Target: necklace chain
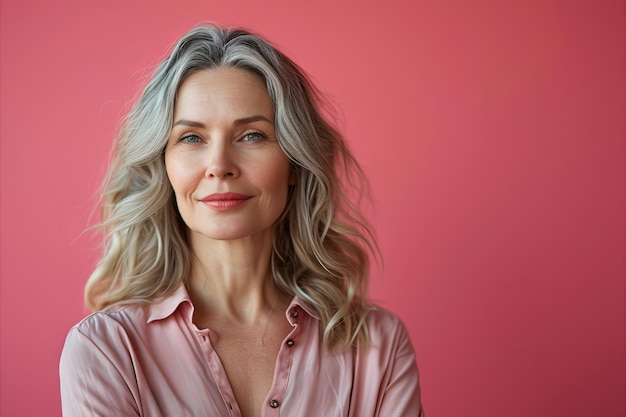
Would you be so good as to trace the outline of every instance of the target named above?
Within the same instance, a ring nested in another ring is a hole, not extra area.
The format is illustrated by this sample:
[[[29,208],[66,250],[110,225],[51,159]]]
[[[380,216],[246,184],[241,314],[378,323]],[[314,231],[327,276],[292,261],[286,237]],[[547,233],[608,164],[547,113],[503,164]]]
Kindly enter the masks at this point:
[[[261,343],[262,347],[265,347],[265,336],[267,329],[269,325],[270,319],[274,311],[277,304],[279,298],[278,294],[277,294],[271,309],[266,319],[265,327],[264,327],[261,339]]]

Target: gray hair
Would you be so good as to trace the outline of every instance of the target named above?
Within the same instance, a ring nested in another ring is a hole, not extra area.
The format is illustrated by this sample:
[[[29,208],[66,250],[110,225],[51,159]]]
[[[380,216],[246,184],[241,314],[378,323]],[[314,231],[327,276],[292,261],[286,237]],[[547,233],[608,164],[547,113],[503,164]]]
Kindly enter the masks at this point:
[[[175,205],[172,188],[167,178],[163,154],[171,131],[176,94],[183,81],[193,72],[224,66],[245,69],[257,74],[264,80],[275,111],[275,128],[279,145],[295,169],[297,183],[292,187],[286,209],[276,225],[271,264],[275,284],[286,294],[297,296],[316,310],[320,318],[324,345],[329,348],[337,345],[345,348],[367,335],[364,320],[370,255],[377,257],[379,253],[365,220],[357,207],[346,196],[360,197],[367,189],[363,174],[340,134],[321,114],[323,99],[304,72],[297,65],[262,38],[247,31],[213,26],[200,26],[192,29],[179,40],[168,57],[161,63],[124,121],[110,169],[104,184],[102,222],[104,233],[104,253],[88,282],[85,291],[86,304],[93,309],[100,309],[110,304],[142,301],[148,302],[172,292],[187,280],[191,266],[191,258],[184,224]]]

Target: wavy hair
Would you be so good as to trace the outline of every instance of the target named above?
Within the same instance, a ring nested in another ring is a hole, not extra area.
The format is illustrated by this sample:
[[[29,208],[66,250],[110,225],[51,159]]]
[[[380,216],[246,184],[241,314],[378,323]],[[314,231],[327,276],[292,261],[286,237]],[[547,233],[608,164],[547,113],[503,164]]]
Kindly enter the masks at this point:
[[[190,249],[186,237],[186,227],[179,214],[165,169],[164,151],[172,126],[173,112],[177,90],[185,78],[196,71],[224,66],[245,69],[259,75],[264,80],[275,111],[275,128],[279,145],[295,169],[296,179],[285,210],[275,226],[271,264],[273,279],[280,290],[291,296],[298,296],[319,314],[323,344],[328,348],[339,346],[345,348],[367,337],[364,317],[368,309],[366,299],[370,258],[378,259],[379,252],[366,221],[360,210],[360,197],[367,194],[367,185],[362,171],[340,134],[321,112],[327,108],[323,98],[304,72],[293,62],[265,40],[245,30],[210,26],[195,27],[179,40],[168,57],[160,64],[123,122],[110,168],[104,182],[101,227],[103,231],[104,253],[85,286],[86,305],[95,311],[119,302],[148,302],[171,293],[187,280],[191,267]]]

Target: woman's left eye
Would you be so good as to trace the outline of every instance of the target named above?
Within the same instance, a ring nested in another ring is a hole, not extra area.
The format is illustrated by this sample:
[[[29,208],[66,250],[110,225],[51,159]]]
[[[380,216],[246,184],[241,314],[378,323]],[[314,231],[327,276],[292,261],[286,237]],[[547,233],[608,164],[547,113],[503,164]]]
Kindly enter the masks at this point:
[[[259,132],[251,132],[244,134],[242,140],[243,140],[247,142],[257,142],[263,140],[265,137],[265,135]]]

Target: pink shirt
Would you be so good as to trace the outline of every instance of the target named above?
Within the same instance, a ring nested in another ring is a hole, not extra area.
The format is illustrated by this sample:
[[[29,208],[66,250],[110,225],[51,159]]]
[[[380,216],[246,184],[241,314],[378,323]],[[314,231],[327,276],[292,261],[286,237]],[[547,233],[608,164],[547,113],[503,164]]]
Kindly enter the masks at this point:
[[[61,356],[60,369],[63,416],[123,416],[176,417],[191,416],[240,417],[241,413],[221,362],[209,341],[209,329],[199,330],[192,322],[193,306],[185,288],[181,286],[177,292],[159,302],[113,308],[90,315],[70,330]],[[405,328],[396,316],[378,308],[367,315],[367,323],[370,334],[369,349],[358,346],[338,355],[321,348],[317,315],[295,297],[285,313],[293,328],[284,341],[277,356],[274,378],[262,412],[265,417],[287,416],[354,417],[422,417],[417,365],[414,352]]]

